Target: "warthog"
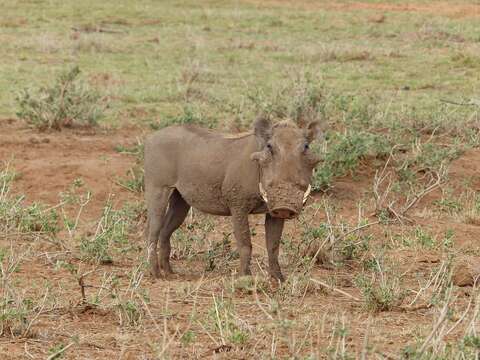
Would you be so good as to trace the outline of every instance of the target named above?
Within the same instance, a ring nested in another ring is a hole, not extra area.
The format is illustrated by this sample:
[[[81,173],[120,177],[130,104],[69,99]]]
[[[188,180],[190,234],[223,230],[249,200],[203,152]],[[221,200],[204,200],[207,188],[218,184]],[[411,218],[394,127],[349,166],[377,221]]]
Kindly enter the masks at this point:
[[[169,261],[171,249],[170,236],[183,222],[191,207],[212,215],[231,216],[240,259],[240,275],[249,275],[252,248],[248,218],[249,214],[265,213],[265,229],[270,273],[275,279],[284,280],[278,261],[279,246],[285,219],[291,219],[299,214],[311,188],[310,183],[313,170],[320,159],[309,148],[310,143],[321,136],[321,130],[318,122],[311,122],[303,129],[288,120],[272,125],[268,119],[260,118],[255,121],[253,132],[232,136],[226,135],[191,125],[166,127],[149,136],[145,143],[145,191],[148,219],[146,232],[148,255],[152,276],[157,277],[173,273]],[[158,240],[160,244],[158,257],[157,252]]]

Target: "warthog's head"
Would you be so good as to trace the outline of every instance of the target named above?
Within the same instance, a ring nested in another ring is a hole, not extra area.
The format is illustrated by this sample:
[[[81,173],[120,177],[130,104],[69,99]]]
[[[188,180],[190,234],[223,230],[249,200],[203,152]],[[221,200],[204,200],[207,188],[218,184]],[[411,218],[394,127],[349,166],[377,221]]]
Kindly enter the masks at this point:
[[[299,214],[311,190],[310,184],[313,170],[320,159],[310,148],[310,142],[323,137],[319,123],[315,121],[310,123],[303,129],[288,121],[283,121],[272,125],[268,119],[260,118],[255,122],[254,133],[262,149],[252,154],[251,159],[258,162],[260,171],[259,192],[263,199],[267,204],[270,214],[275,217],[284,218],[293,218]]]

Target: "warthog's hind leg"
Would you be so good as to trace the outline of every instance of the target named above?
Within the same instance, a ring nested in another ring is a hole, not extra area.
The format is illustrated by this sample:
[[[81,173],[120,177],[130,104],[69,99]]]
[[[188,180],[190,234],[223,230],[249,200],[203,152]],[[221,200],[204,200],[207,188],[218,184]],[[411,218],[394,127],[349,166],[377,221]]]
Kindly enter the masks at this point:
[[[157,247],[159,236],[165,221],[167,207],[172,189],[166,187],[164,188],[156,189],[147,196],[148,201],[147,206],[147,253],[151,274],[156,278],[160,278],[160,270],[157,252]]]
[[[281,237],[283,231],[284,221],[283,219],[277,218],[272,217],[268,212],[265,217],[265,229],[266,243],[268,255],[269,265],[269,272],[272,277],[283,282],[284,278],[281,272],[280,266],[278,260]]]
[[[178,191],[175,189],[171,195],[165,221],[160,233],[160,269],[167,275],[173,273],[169,261],[171,250],[170,238],[173,232],[182,224],[186,217],[190,208],[190,205],[186,203]]]

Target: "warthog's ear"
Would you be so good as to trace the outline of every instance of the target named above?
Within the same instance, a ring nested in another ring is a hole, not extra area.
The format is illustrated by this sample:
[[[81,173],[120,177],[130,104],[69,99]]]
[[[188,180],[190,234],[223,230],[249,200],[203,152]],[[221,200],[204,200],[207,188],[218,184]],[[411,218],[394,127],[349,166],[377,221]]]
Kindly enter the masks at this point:
[[[312,121],[306,126],[305,131],[307,140],[309,143],[313,141],[322,139],[323,137],[323,132],[319,121]]]
[[[254,133],[257,138],[261,140],[262,140],[263,144],[266,144],[271,137],[272,133],[272,125],[269,119],[265,117],[260,117],[255,120],[254,125]]]

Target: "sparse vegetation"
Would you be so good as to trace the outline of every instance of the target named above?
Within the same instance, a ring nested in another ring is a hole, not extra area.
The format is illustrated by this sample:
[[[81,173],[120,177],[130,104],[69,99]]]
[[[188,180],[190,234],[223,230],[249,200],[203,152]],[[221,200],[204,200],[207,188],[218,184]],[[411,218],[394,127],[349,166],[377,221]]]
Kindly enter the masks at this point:
[[[0,352],[10,358],[137,357],[165,359],[223,357],[233,358],[352,359],[360,358],[445,359],[475,359],[480,353],[477,327],[479,318],[478,269],[460,260],[466,258],[478,265],[480,210],[478,163],[480,143],[478,77],[478,5],[463,1],[445,5],[427,0],[403,6],[397,2],[285,2],[277,1],[201,2],[112,2],[42,2],[6,2],[2,3],[1,29],[0,154],[0,173]],[[250,216],[253,243],[252,276],[237,277],[238,254],[229,219],[208,216],[195,209],[172,238],[172,264],[175,275],[153,282],[148,276],[144,247],[145,212],[143,200],[143,135],[169,125],[194,124],[227,132],[245,132],[259,114],[304,124],[317,119],[323,123],[325,141],[311,146],[324,157],[314,173],[314,189],[300,218],[287,222],[279,256],[287,280],[280,285],[269,277],[262,216]],[[91,128],[101,123],[109,131],[39,132],[74,127]]]
[[[359,287],[364,297],[366,310],[375,311],[388,311],[401,304],[405,295],[402,289],[400,277],[396,274],[394,269],[395,265],[391,265],[386,268],[384,262],[375,257],[374,257],[370,263],[372,264],[372,271],[368,274],[359,274],[355,280],[356,285]]]
[[[26,89],[18,95],[17,99],[18,109],[17,116],[21,119],[25,120],[29,125],[41,130],[53,129],[58,130],[65,127],[89,127],[97,125],[98,121],[102,115],[104,106],[101,96],[94,90],[84,83],[79,80],[80,69],[77,65],[68,70],[64,70],[57,78],[54,84],[48,87],[43,87],[33,90]]]

